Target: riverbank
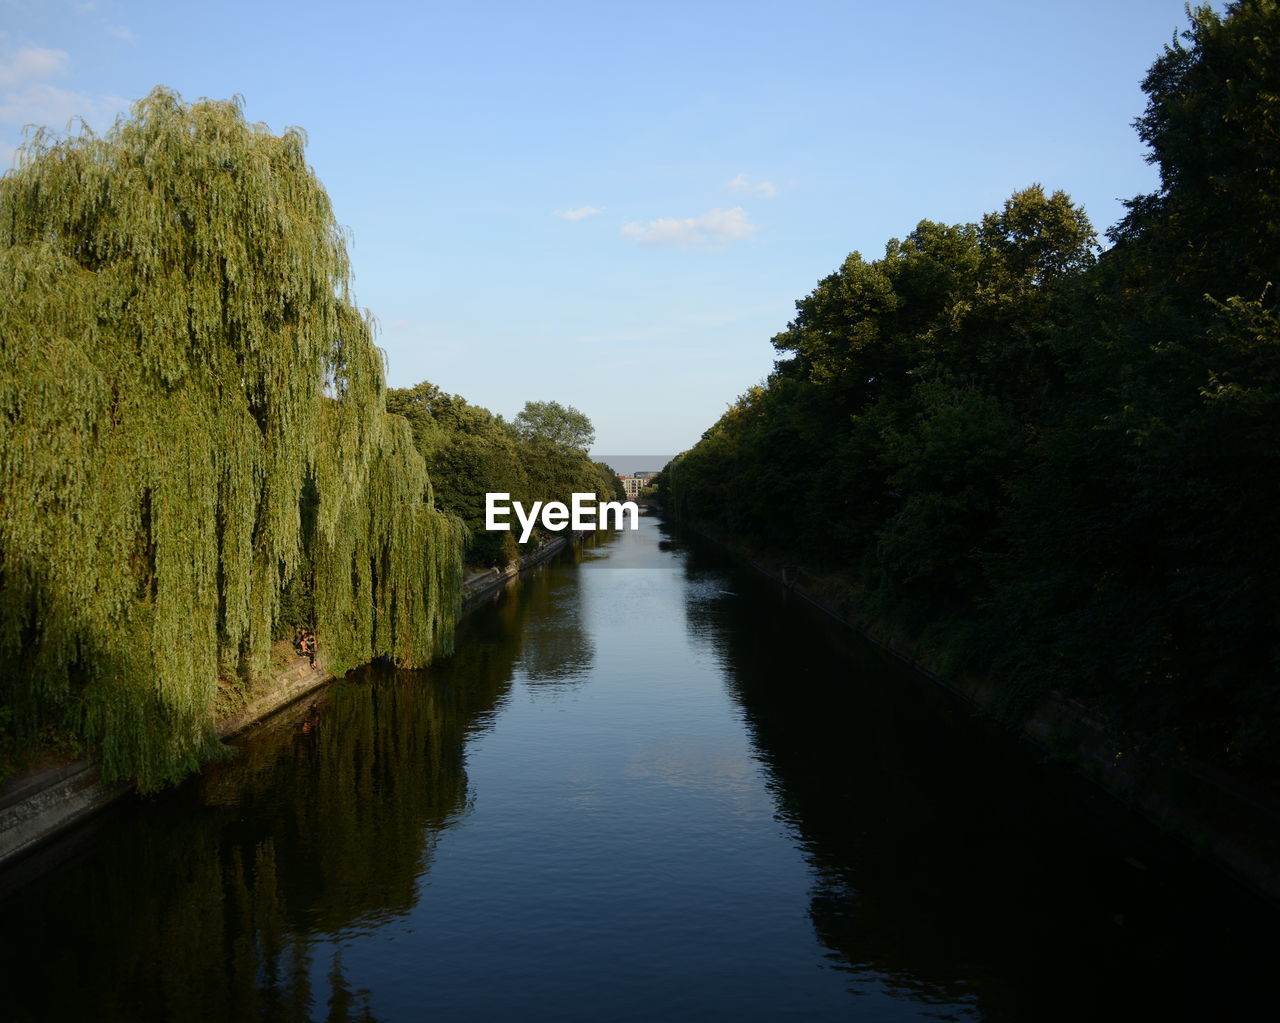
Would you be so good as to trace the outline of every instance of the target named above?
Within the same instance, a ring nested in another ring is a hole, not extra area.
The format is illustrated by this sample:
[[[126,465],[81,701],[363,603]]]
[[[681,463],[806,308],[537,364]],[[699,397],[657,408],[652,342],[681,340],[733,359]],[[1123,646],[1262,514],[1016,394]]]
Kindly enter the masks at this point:
[[[0,783],[0,868],[19,859],[50,840],[72,828],[133,790],[129,782],[104,783],[95,762],[87,758],[44,766]],[[221,739],[229,739],[287,707],[333,680],[322,661],[313,669],[305,656],[288,657],[268,678],[259,680],[246,702],[221,716],[216,727]],[[462,614],[502,591],[523,573],[544,563],[586,534],[547,539],[536,551],[502,570],[494,569],[471,574],[463,581]]]
[[[505,569],[493,568],[471,574],[464,580],[462,598],[464,612],[492,594],[499,592],[522,573],[543,563],[562,551],[572,542],[576,542],[586,537],[586,532],[559,536],[543,542],[536,551],[521,558],[519,562],[508,565]]]
[[[1020,734],[1049,757],[1080,772],[1195,853],[1207,857],[1246,888],[1280,906],[1280,797],[1254,780],[1214,766],[1187,761],[1171,763],[1144,756],[1116,738],[1106,719],[1062,693],[1050,692],[1019,721]],[[960,697],[982,713],[994,717],[999,693],[989,680],[951,668],[946,650],[931,648],[890,621],[862,614],[855,596],[843,582],[699,530],[693,530],[797,596],[850,627],[881,648]]]
[[[0,867],[18,859],[132,791],[133,786],[126,782],[103,782],[97,764],[88,758],[52,765],[7,780],[0,787]],[[266,679],[260,680],[248,702],[220,718],[216,726],[219,736],[226,740],[319,688],[333,678],[322,665],[312,668],[305,656],[292,657]]]

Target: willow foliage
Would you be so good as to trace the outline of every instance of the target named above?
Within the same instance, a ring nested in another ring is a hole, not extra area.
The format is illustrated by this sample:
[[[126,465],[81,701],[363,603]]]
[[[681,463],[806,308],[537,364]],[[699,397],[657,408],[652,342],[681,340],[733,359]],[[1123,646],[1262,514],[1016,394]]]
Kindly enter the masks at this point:
[[[101,749],[104,772],[152,786],[179,776],[215,750],[212,709],[219,675],[248,680],[264,673],[284,587],[304,577],[312,586],[321,651],[333,671],[379,656],[405,664],[422,664],[448,635],[456,600],[462,528],[434,507],[425,468],[401,419],[386,414],[383,369],[367,317],[352,304],[344,239],[323,188],[305,162],[300,130],[277,135],[245,121],[238,102],[186,102],[158,88],[101,137],[86,129],[64,140],[40,131],[25,144],[16,169],[0,179],[0,640],[0,717],[20,739],[51,720],[70,725]]]

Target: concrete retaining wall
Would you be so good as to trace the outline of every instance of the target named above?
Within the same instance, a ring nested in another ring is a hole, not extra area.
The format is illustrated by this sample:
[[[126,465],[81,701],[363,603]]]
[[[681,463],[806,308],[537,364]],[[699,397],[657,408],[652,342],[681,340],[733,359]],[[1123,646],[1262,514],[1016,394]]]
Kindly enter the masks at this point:
[[[87,758],[59,767],[51,768],[10,780],[0,787],[0,865],[18,859],[46,840],[70,828],[132,790],[132,784],[121,782],[109,784],[102,781],[97,766]],[[306,658],[297,657],[274,676],[275,684],[239,711],[218,722],[218,733],[224,738],[234,735],[322,685],[331,678],[323,667],[311,668]]]

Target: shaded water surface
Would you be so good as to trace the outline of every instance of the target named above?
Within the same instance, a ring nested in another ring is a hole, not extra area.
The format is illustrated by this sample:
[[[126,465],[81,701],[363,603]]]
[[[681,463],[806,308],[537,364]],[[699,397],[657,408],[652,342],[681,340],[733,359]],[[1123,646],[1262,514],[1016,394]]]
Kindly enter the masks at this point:
[[[812,609],[646,520],[638,533],[626,532],[551,565],[464,622],[456,655],[424,672],[360,671],[245,735],[237,757],[165,796],[124,804],[0,878],[2,1018],[9,1020],[908,1020],[1252,1019],[1273,1004],[1277,917],[1158,839],[1085,784],[1072,780]]]

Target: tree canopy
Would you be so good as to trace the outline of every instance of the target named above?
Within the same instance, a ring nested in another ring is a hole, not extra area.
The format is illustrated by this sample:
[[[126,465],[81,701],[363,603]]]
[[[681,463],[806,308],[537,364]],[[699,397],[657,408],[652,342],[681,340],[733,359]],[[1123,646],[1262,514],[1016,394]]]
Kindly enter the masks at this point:
[[[562,449],[579,451],[585,453],[594,440],[594,429],[589,419],[582,413],[572,406],[563,406],[554,401],[528,401],[515,418],[515,427],[521,439],[527,441],[544,440]]]
[[[765,386],[751,389],[664,473],[663,485],[680,516],[845,579],[862,612],[884,614],[1000,684],[1011,712],[1051,686],[1108,714],[1120,743],[1280,772],[1280,602],[1270,578],[1280,563],[1280,536],[1271,524],[1280,501],[1280,327],[1274,278],[1280,262],[1279,6],[1272,0],[1241,0],[1219,14],[1204,6],[1190,12],[1191,27],[1156,60],[1143,84],[1149,103],[1136,125],[1160,171],[1161,189],[1133,200],[1102,254],[1085,214],[1063,193],[1028,187],[973,225],[923,222],[872,262],[855,253],[797,304],[796,318],[773,341],[781,356]]]
[[[609,466],[591,462],[585,451],[595,432],[585,414],[554,402],[528,402],[513,424],[428,382],[388,392],[388,408],[409,420],[416,443],[436,482],[436,499],[442,507],[460,516],[472,532],[466,559],[473,565],[507,564],[521,552],[511,532],[485,532],[485,495],[490,492],[507,493],[528,507],[535,501],[567,501],[573,492],[595,493],[602,499],[621,499],[621,486]]]
[[[337,672],[377,656],[419,665],[448,638],[457,589],[461,525],[434,508],[427,473],[404,421],[385,412],[383,368],[367,319],[352,303],[345,243],[323,188],[305,162],[301,131],[278,134],[245,122],[238,102],[187,102],[158,88],[101,137],[86,130],[64,139],[38,131],[0,182],[0,457],[5,508],[0,521],[0,695],[8,737],[27,738],[45,722],[62,722],[101,750],[105,774],[153,785],[177,777],[215,749],[213,722],[219,676],[247,685],[267,669],[269,645],[282,627],[282,595],[300,590],[326,664]]]

